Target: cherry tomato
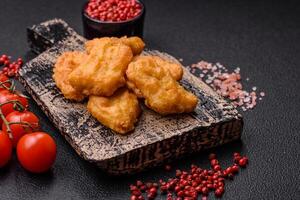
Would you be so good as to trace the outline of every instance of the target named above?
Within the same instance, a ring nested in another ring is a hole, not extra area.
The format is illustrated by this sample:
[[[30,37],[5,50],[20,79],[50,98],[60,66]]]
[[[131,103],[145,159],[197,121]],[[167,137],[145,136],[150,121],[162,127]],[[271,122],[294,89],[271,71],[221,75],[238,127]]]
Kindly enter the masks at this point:
[[[52,137],[47,134],[48,133],[40,132],[37,132],[33,133],[27,134],[22,137],[18,143],[17,148],[17,156],[20,163],[25,169],[33,173],[42,173],[48,171],[54,163],[55,162],[56,154],[56,146],[55,142]]]
[[[10,139],[8,135],[2,131],[0,131],[0,168],[6,165],[10,160],[12,156],[12,144]]]
[[[0,104],[2,104],[9,101],[17,100],[21,103],[20,104],[27,108],[28,106],[28,102],[27,98],[21,95],[14,94],[7,90],[3,90],[1,91],[0,92]],[[6,116],[10,113],[14,111],[14,103],[10,103],[0,106],[1,110],[2,108],[2,113]],[[0,119],[0,126],[2,123],[2,119]]]
[[[9,79],[6,75],[2,74],[0,74],[0,83],[2,83],[9,80]],[[4,88],[5,85],[8,89],[11,85],[8,81],[8,83],[5,83],[4,86],[1,84],[0,85],[0,91],[3,90],[5,90],[5,86]]]
[[[17,123],[15,124],[10,124],[9,127],[10,127],[13,138],[12,141],[14,147],[16,147],[19,140],[23,135],[27,133],[31,133],[39,130],[39,120],[37,116],[33,113],[28,111],[24,111],[20,112],[18,111],[14,111],[12,112],[6,116],[6,120],[10,123]],[[5,123],[3,123],[2,126],[2,130],[7,133],[7,127]],[[27,123],[28,125],[24,124]]]

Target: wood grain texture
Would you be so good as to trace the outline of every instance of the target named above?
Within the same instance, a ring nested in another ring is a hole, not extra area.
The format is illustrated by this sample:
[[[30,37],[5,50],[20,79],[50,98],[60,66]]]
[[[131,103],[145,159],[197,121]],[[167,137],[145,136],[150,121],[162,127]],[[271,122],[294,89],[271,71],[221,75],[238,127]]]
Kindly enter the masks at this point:
[[[162,164],[164,162],[173,160],[186,154],[218,146],[239,139],[241,135],[243,125],[243,121],[241,116],[233,106],[217,94],[208,86],[190,73],[187,69],[184,69],[184,76],[181,83],[184,87],[196,95],[200,99],[197,107],[193,113],[167,116],[162,116],[149,109],[142,105],[143,112],[136,127],[135,131],[128,135],[124,136],[115,133],[102,125],[90,115],[86,108],[86,103],[76,103],[65,99],[55,84],[52,78],[52,72],[54,64],[57,58],[62,52],[76,50],[82,50],[85,39],[72,31],[63,41],[53,43],[54,46],[26,64],[20,71],[20,81],[33,98],[76,151],[82,158],[97,165],[102,169],[110,173],[118,175],[138,172],[142,170]],[[145,50],[142,54],[150,54],[168,58],[178,62],[175,58],[167,54],[156,51]]]

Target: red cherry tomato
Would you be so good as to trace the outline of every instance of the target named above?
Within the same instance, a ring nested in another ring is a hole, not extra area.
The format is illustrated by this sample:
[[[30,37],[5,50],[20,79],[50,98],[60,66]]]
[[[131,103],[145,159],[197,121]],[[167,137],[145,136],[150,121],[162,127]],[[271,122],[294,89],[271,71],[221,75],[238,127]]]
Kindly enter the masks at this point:
[[[5,83],[3,84],[0,84],[0,92],[1,90],[5,90],[5,89],[10,87],[11,85],[12,84],[8,82],[6,83],[3,82],[5,82],[9,80],[9,79],[6,75],[2,74],[0,74],[0,83],[1,83]]]
[[[17,123],[15,124],[10,124],[9,127],[10,127],[13,138],[12,139],[13,146],[16,147],[19,140],[23,135],[27,133],[31,133],[36,131],[39,130],[39,120],[37,116],[33,113],[28,111],[18,112],[20,111],[14,111],[12,112],[6,116],[6,120],[10,123]],[[7,133],[7,127],[5,123],[3,123],[2,126],[2,130]]]
[[[8,135],[2,131],[0,131],[0,168],[6,165],[10,160],[12,156],[12,144],[10,139]]]
[[[20,163],[25,169],[33,173],[42,173],[48,171],[54,163],[55,162],[56,154],[56,146],[55,142],[52,137],[47,134],[48,133],[40,132],[37,132],[33,133],[27,134],[22,137],[18,143],[17,148],[17,156]]]
[[[20,104],[27,108],[28,106],[28,102],[27,98],[21,95],[14,94],[7,90],[3,90],[1,91],[0,92],[0,104],[3,104],[5,105],[0,106],[1,110],[2,108],[2,113],[6,116],[10,113],[14,111],[14,103],[11,103],[5,104],[3,103],[10,101],[16,100],[20,102]],[[0,126],[2,123],[2,119],[0,119]]]

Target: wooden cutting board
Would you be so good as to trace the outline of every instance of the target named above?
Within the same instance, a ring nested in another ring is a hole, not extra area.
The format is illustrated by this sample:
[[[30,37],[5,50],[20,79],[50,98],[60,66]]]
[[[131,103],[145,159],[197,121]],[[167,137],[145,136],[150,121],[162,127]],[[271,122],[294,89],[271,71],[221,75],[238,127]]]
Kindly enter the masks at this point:
[[[128,135],[124,136],[115,133],[94,119],[86,109],[86,103],[76,103],[65,99],[60,91],[56,86],[52,78],[52,70],[57,58],[63,51],[82,50],[85,39],[80,36],[63,21],[59,19],[54,19],[28,28],[28,41],[33,51],[41,54],[26,64],[19,72],[19,79],[28,92],[80,156],[87,161],[94,163],[102,169],[112,174],[126,174],[138,172],[145,169],[159,165],[190,153],[214,147],[239,139],[241,135],[243,124],[242,117],[234,107],[186,69],[184,69],[184,76],[181,83],[184,87],[196,95],[200,99],[197,107],[193,113],[164,116],[158,114],[142,105],[143,112],[136,127],[135,131]],[[170,55],[156,51],[146,50],[142,53],[161,56],[178,61]]]

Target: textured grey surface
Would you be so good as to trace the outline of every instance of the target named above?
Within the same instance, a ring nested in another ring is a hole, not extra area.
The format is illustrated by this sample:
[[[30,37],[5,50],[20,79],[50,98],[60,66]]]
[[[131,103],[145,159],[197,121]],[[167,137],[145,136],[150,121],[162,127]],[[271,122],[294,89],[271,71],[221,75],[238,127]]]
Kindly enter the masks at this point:
[[[243,114],[245,123],[242,141],[216,149],[221,164],[225,166],[231,163],[231,156],[234,151],[239,151],[249,156],[250,162],[249,167],[241,172],[234,180],[226,182],[224,199],[244,200],[261,199],[271,200],[280,199],[296,200],[300,199],[300,134],[300,93],[299,75],[300,71],[300,37],[300,9],[298,1],[278,1],[270,0],[260,1],[256,0],[252,1],[229,0],[223,1],[209,0],[178,0],[174,1],[160,0],[146,0],[147,12],[145,28],[145,38],[149,48],[165,51],[177,57],[183,58],[186,65],[193,63],[201,58],[213,62],[220,62],[228,66],[240,67],[243,78],[250,77],[250,81],[245,83],[245,87],[251,88],[252,84],[266,91],[267,96],[258,105],[254,110]],[[32,175],[23,171],[15,159],[6,170],[0,169],[0,199],[75,199],[100,199],[125,200],[129,198],[128,185],[138,179],[148,181],[171,177],[175,172],[166,173],[161,169],[154,169],[147,172],[124,178],[112,178],[107,176],[92,165],[80,159],[72,148],[64,139],[45,116],[35,103],[31,102],[31,107],[41,118],[43,128],[54,136],[58,145],[58,155],[56,163],[51,173],[41,176]],[[80,4],[84,1],[64,0],[41,1],[37,0],[1,0],[0,23],[1,27],[0,38],[0,51],[15,56],[23,56],[29,58],[26,36],[26,27],[54,17],[64,18],[77,31],[81,32]],[[189,164],[195,163],[203,167],[208,167],[207,153],[199,153],[172,163],[175,168],[187,169]],[[210,200],[215,198],[211,195]]]

